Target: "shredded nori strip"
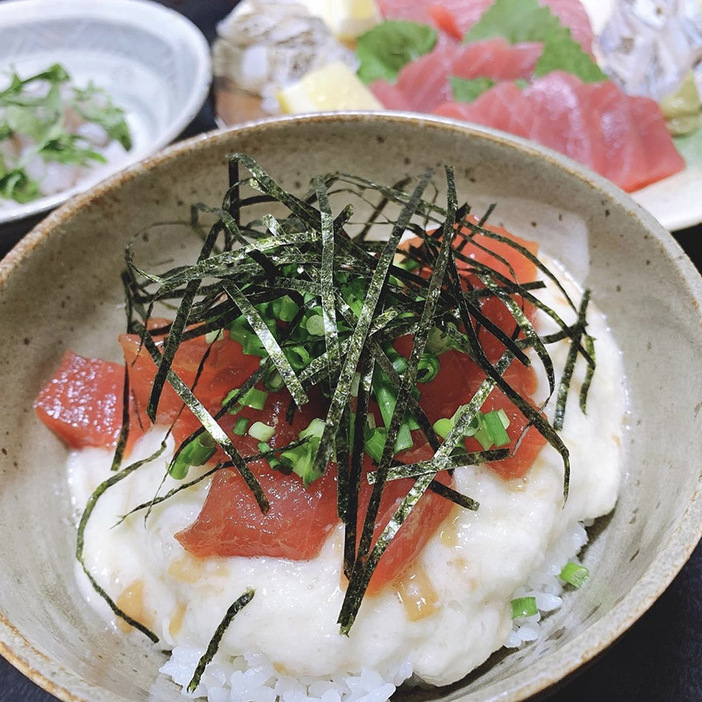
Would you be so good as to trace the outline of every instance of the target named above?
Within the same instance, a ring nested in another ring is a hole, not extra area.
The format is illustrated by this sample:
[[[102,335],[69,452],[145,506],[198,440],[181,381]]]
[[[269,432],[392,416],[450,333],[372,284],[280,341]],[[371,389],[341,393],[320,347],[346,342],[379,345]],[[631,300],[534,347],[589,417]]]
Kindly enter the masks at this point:
[[[557,432],[562,423],[574,365],[580,357],[588,366],[579,394],[583,413],[595,365],[594,340],[586,333],[587,292],[577,308],[555,275],[525,247],[485,227],[494,205],[477,220],[468,217],[470,205],[458,202],[452,169],[445,168],[446,204],[441,206],[430,170],[417,179],[404,178],[391,187],[341,172],[314,177],[306,197],[291,195],[247,154],[229,156],[230,183],[220,208],[198,203],[191,211],[191,226],[202,245],[196,263],[176,266],[163,272],[150,272],[137,265],[132,244],[126,248],[124,280],[128,332],[140,335],[142,348],[156,362],[157,370],[147,410],[153,422],[164,387],[170,385],[202,425],[176,448],[171,467],[186,446],[207,431],[229,458],[128,512],[152,508],[225,468],[239,471],[264,513],[270,504],[248,463],[263,458],[275,466],[279,453],[306,440],[244,458],[218,422],[250,390],[276,370],[290,396],[287,419],[318,389],[329,400],[312,466],[312,474],[323,475],[332,459],[338,463],[337,511],[344,526],[343,570],[349,581],[339,619],[341,632],[349,632],[378,561],[424,493],[430,490],[465,509],[479,509],[478,503],[437,479],[438,474],[464,466],[502,460],[516,452],[522,437],[509,447],[468,453],[464,445],[465,432],[494,388],[499,388],[527,419],[527,428],[534,426],[561,455],[564,468],[563,493],[567,497],[570,470],[568,452]],[[220,410],[211,414],[197,399],[197,381],[207,358],[202,359],[193,385],[189,388],[172,368],[180,344],[207,334],[218,336],[244,321],[261,350],[261,366],[232,392]],[[440,354],[450,348],[467,355],[485,374],[478,391],[455,413],[451,432],[441,441],[423,410],[415,388],[420,361],[425,352]],[[364,437],[369,421],[378,377],[395,399],[377,469],[367,474],[372,496],[365,513],[358,513],[365,449]],[[475,235],[505,243],[536,266],[546,282],[556,286],[578,318],[569,325],[534,294],[546,284],[541,280],[515,282],[511,265]],[[556,401],[556,420],[551,424],[540,408],[514,390],[503,376],[511,363],[529,364],[540,361]],[[429,460],[405,464],[395,458],[395,440],[407,420],[434,452]],[[388,482],[403,479],[413,481],[401,504],[374,543],[373,538],[381,498]],[[193,690],[235,613],[254,596],[249,590],[234,604],[216,631],[188,689]],[[118,471],[93,494],[81,521],[77,554],[82,564],[85,525],[97,500],[104,491],[136,470],[140,463]],[[112,466],[117,471],[128,438],[130,377],[125,373],[123,422]],[[481,304],[491,298],[499,299],[514,323],[507,331],[482,313]],[[287,294],[298,312],[283,325],[271,324],[269,307]],[[547,345],[566,340],[571,346],[558,386]],[[558,331],[541,336],[525,314],[527,304],[552,318]],[[413,337],[411,351],[401,372],[393,366],[393,340],[405,335]],[[511,278],[470,257],[468,245],[484,250],[512,273]],[[486,333],[505,346],[501,358],[491,364],[479,338]],[[174,310],[173,321],[158,330],[148,323],[158,304]],[[151,638],[153,633],[124,616],[88,572],[88,578],[117,614]],[[401,248],[400,241],[409,232],[422,243]],[[317,314],[323,325],[313,334],[306,325]],[[300,366],[293,365],[299,348],[306,349],[307,361]],[[217,220],[207,229],[200,223],[200,215]],[[356,209],[370,209],[370,215],[355,221]]]
[[[216,654],[222,639],[227,629],[234,618],[244,607],[250,603],[255,594],[254,590],[248,589],[230,606],[211,639],[205,652],[198,662],[192,678],[186,688],[189,693],[193,694],[200,682],[202,676],[207,666],[212,660]]]

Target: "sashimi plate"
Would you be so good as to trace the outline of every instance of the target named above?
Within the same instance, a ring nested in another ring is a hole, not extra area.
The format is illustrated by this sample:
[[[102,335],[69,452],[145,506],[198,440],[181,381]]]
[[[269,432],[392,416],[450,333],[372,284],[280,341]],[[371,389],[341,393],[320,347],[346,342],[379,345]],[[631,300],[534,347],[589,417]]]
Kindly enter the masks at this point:
[[[702,183],[702,127],[690,135],[673,139],[675,145],[685,159],[687,166],[683,171],[629,194],[647,210],[670,232],[702,223],[702,200],[698,196]],[[216,75],[214,96],[216,119],[220,127],[227,127],[254,119],[270,116],[262,111],[260,100],[240,89],[228,80],[218,80]],[[596,37],[600,34],[613,10],[616,0],[580,0],[589,17]]]

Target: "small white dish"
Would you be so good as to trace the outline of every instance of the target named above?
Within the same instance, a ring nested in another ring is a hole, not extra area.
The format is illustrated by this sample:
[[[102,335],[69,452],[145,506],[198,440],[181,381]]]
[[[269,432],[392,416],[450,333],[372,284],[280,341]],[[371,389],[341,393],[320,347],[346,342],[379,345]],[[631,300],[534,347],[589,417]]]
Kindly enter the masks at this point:
[[[204,36],[194,24],[178,13],[148,0],[60,0],[12,0],[0,3],[0,74],[14,70],[24,77],[59,62],[69,72],[73,84],[83,88],[90,80],[106,90],[116,104],[125,110],[133,141],[133,148],[103,165],[97,165],[72,188],[25,204],[0,199],[0,225],[49,211],[75,194],[88,189],[107,176],[154,153],[174,140],[197,114],[207,96],[211,79],[211,64],[208,44]]]

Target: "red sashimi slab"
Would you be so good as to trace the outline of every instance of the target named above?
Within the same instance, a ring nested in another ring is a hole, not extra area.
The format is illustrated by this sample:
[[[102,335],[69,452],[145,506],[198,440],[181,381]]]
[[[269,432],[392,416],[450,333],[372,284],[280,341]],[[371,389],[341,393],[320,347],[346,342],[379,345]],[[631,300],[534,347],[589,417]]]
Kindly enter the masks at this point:
[[[64,355],[57,371],[37,396],[34,405],[38,417],[67,445],[72,448],[97,447],[111,448],[115,446],[122,426],[124,375],[124,365],[93,358],[86,358],[68,351]],[[143,433],[141,423],[133,410],[130,425],[130,444]]]
[[[685,161],[675,148],[657,104],[648,98],[626,96],[609,81],[596,84],[583,84],[578,78],[560,71],[554,71],[536,80],[522,91],[512,84],[499,84],[488,90],[471,103],[447,102],[437,107],[433,113],[499,129],[538,142],[586,165],[629,193],[685,169]]]
[[[281,474],[266,467],[258,469],[256,474],[271,503],[271,510],[264,516],[241,477],[233,470],[223,470],[216,473],[202,509],[195,522],[175,536],[182,546],[196,557],[227,556],[271,557],[295,560],[308,560],[318,555],[326,538],[338,523],[336,493],[336,467],[331,465],[325,476],[305,488],[298,476]],[[376,592],[386,584],[400,577],[420,552],[452,509],[450,502],[429,492],[422,497],[384,553],[372,577],[369,592]],[[389,482],[384,489],[373,537],[374,544],[414,483],[410,479]],[[372,489],[364,477],[373,467],[367,458],[359,498],[359,538]]]

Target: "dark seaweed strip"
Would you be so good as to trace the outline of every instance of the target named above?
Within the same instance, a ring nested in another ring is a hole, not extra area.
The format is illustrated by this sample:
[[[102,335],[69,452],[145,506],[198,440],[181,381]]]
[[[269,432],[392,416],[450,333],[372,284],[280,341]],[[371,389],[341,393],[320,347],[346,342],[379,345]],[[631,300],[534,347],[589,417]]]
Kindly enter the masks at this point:
[[[250,182],[251,187],[260,191],[284,205],[294,214],[304,222],[314,221],[318,216],[317,210],[298,198],[281,188],[259,164],[246,154],[237,153],[229,155],[228,159],[235,160],[245,166],[254,177],[256,182]]]
[[[568,324],[552,309],[546,305],[538,298],[532,295],[528,291],[529,287],[519,285],[514,291],[549,317],[560,327],[561,331],[553,334],[541,336],[540,339],[543,344],[547,344],[567,338],[577,345],[579,353],[583,356],[590,367],[594,369],[594,362],[586,350],[575,337],[574,327]],[[523,341],[518,339],[515,343],[519,346]]]
[[[156,644],[159,640],[158,636],[142,624],[131,617],[120,609],[107,593],[98,583],[88,569],[83,558],[85,542],[85,529],[99,499],[108,489],[133,473],[141,467],[159,457],[165,449],[166,445],[165,440],[156,452],[147,458],[129,465],[100,484],[91,495],[86,504],[77,529],[76,558],[95,591],[104,599],[114,614],[145,635]]]
[[[376,362],[390,380],[395,388],[399,387],[402,380],[377,340],[369,336],[367,340],[367,346]],[[408,400],[408,411],[414,417],[434,451],[440,443],[431,423],[415,398],[411,395]],[[355,322],[355,317],[353,312],[340,295],[337,295],[337,302],[344,318],[352,327]]]
[[[225,281],[221,284],[224,290],[241,311],[256,334],[282,378],[288,390],[298,406],[301,407],[308,402],[308,397],[298,377],[269,327],[252,304],[248,300],[241,290],[233,282]]]
[[[564,500],[567,500],[570,477],[570,466],[569,451],[550,423],[544,418],[542,414],[513,389],[502,377],[504,370],[500,371],[497,366],[493,367],[487,358],[479,342],[471,319],[466,300],[463,296],[459,296],[459,311],[462,322],[466,330],[466,336],[472,351],[472,356],[475,361],[500,388],[508,398],[537,430],[541,433],[551,446],[557,450],[561,456],[564,468],[564,485],[563,490]],[[457,269],[454,267],[449,277],[449,281],[460,295],[461,285]],[[498,363],[498,367],[505,357],[513,359],[513,355],[508,347]],[[446,440],[441,448],[446,445]]]
[[[443,470],[451,470],[459,467],[474,466],[489,462],[502,460],[508,457],[510,453],[508,447],[476,452],[467,452],[449,456]],[[428,473],[435,472],[435,467],[430,460],[413,463],[394,463],[389,467],[386,477],[386,481],[417,477]],[[374,484],[376,480],[376,471],[368,472],[367,478],[368,484]]]
[[[228,235],[227,244],[227,249],[230,249],[233,241],[235,241],[242,245],[246,245],[248,243],[240,229],[237,220],[228,210],[225,204],[224,208],[215,208],[202,203],[197,203],[194,207],[199,211],[208,214],[212,214],[218,216],[223,226],[224,233]]]
[[[429,484],[429,489],[436,494],[466,509],[473,511],[477,511],[479,508],[479,503],[471,498],[436,480],[434,480]]]
[[[122,409],[121,425],[111,464],[111,471],[117,471],[121,464],[128,440],[130,429],[130,395],[129,370],[128,365],[125,361],[124,366],[124,373],[122,397],[123,404]]]
[[[587,334],[584,334],[586,350],[593,361],[593,365],[588,365],[583,383],[581,387],[580,398],[580,407],[582,412],[586,414],[588,394],[594,374],[595,356],[595,346],[593,337]]]
[[[566,409],[566,404],[573,373],[578,354],[578,350],[576,344],[571,344],[569,348],[561,379],[558,386],[557,399],[553,423],[554,429],[559,430],[563,428]],[[578,313],[577,321],[575,326],[578,344],[585,330],[586,324],[586,313],[591,291],[585,290]]]
[[[155,423],[157,410],[163,388],[172,365],[175,354],[180,344],[181,336],[188,321],[191,306],[201,282],[200,280],[189,282],[183,295],[169,333],[165,341],[163,351],[155,361],[158,367],[154,379],[146,411],[151,421]],[[219,232],[215,225],[210,231],[198,257],[198,262],[202,261],[210,255],[215,244]]]
[[[483,227],[497,206],[496,203],[491,203],[488,207],[484,214],[480,217],[478,224],[479,227]]]
[[[455,185],[453,181],[453,172],[447,168],[446,173],[448,185],[449,206],[447,219],[444,224],[441,250],[435,266],[432,275],[410,354],[397,395],[396,403],[390,423],[387,429],[386,439],[366,515],[359,548],[359,557],[364,558],[369,550],[388,468],[394,455],[394,449],[399,429],[404,417],[408,400],[415,388],[419,362],[424,352],[429,332],[433,325],[434,316],[448,262],[451,255],[451,247],[454,235],[455,197]],[[354,587],[353,578],[349,585],[349,591]]]
[[[383,196],[377,205],[373,206],[372,211],[365,223],[361,231],[354,237],[354,241],[364,241],[366,238],[370,230],[389,203],[389,199],[385,196]],[[411,178],[406,177],[393,186],[394,191],[401,190],[411,182]]]
[[[217,652],[222,639],[233,618],[254,598],[255,591],[251,589],[247,589],[229,608],[212,637],[204,654],[198,662],[192,678],[187,687],[187,691],[192,694],[198,686],[202,676],[207,666],[212,660]]]
[[[506,306],[518,326],[518,328],[523,334],[526,342],[537,354],[546,372],[549,388],[549,397],[555,390],[555,373],[552,360],[548,353],[539,336],[520,305],[516,303],[510,295],[502,291],[499,286],[494,284],[487,276],[475,273],[480,281],[498,297],[499,297]]]
[[[258,240],[255,245],[251,244],[237,249],[212,256],[191,266],[177,268],[161,277],[150,275],[138,268],[131,259],[126,260],[128,265],[144,277],[155,278],[152,282],[158,283],[164,290],[158,294],[167,294],[181,286],[196,281],[200,281],[206,277],[225,277],[231,275],[233,267],[239,265],[247,259],[252,251],[257,250],[264,252],[285,245],[295,245],[315,242],[314,234],[309,232],[285,233],[281,232],[275,236]]]
[[[365,435],[375,367],[375,358],[365,349],[360,358],[360,371],[359,388],[356,406],[353,441],[349,476],[345,483],[347,491],[346,508],[343,518],[344,526],[344,574],[350,579],[356,557],[357,527],[360,486],[365,450]]]
[[[397,396],[396,402],[387,432],[386,439],[366,513],[355,563],[349,582],[339,618],[342,632],[346,634],[353,622],[378,560],[406,517],[432,481],[436,473],[429,476],[420,476],[415,482],[407,498],[403,501],[404,511],[401,507],[381,535],[368,556],[387,473],[394,455],[394,448],[398,432],[405,413],[408,401],[415,387],[419,362],[424,352],[429,332],[433,325],[433,320],[452,250],[452,244],[455,233],[454,223],[457,204],[453,171],[448,166],[445,170],[447,182],[447,217],[444,223],[441,248],[432,275],[412,348]]]
[[[352,413],[348,405],[342,415],[335,443],[335,459],[337,466],[337,514],[343,523],[348,512],[347,497],[348,499],[348,477],[350,465],[350,443],[351,441]]]
[[[348,401],[349,394],[358,363],[375,310],[383,294],[384,285],[400,239],[407,223],[415,211],[424,190],[431,176],[431,171],[426,171],[409,201],[401,213],[375,269],[367,288],[367,294],[356,325],[349,341],[345,360],[332,396],[322,436],[314,459],[313,468],[316,473],[324,473],[332,452],[334,437],[344,406]]]
[[[265,514],[270,509],[270,505],[260,484],[245,462],[236,448],[224,431],[217,422],[195,396],[189,388],[172,369],[168,369],[167,380],[193,414],[200,422],[204,431],[208,432],[212,438],[230,458],[253,494],[261,510]],[[158,365],[161,353],[147,334],[145,346],[154,361]],[[194,436],[203,433],[198,430],[180,446],[184,446]],[[177,458],[178,452],[173,456],[172,463]]]
[[[409,193],[403,190],[398,190],[352,174],[342,173],[338,173],[339,180],[349,184],[359,186],[366,190],[372,190],[379,193],[384,196],[391,202],[404,206],[410,201],[410,197]],[[417,204],[416,210],[419,215],[426,216],[436,212],[436,217],[433,221],[440,222],[446,215],[446,210],[436,204],[423,200]]]
[[[330,382],[338,375],[340,368],[340,355],[335,303],[334,266],[335,247],[334,222],[326,188],[321,178],[315,178],[313,182],[319,203],[321,220],[321,245],[322,243],[320,283],[322,289],[321,296],[322,316],[324,324],[324,335]]]
[[[228,177],[229,187],[225,195],[223,203],[224,208],[228,210],[235,222],[240,225],[240,211],[241,205],[239,180],[240,176],[239,171],[239,165],[237,161],[233,159],[228,159]]]
[[[341,633],[347,635],[354,622],[374,570],[387,547],[399,530],[403,522],[433,481],[433,474],[418,477],[405,498],[378,538],[367,560],[363,563],[357,559],[349,583],[338,619],[340,626]]]
[[[478,231],[485,236],[502,242],[510,246],[515,249],[524,256],[532,263],[553,282],[564,296],[570,306],[573,310],[577,309],[575,305],[562,284],[546,265],[525,247],[519,244],[512,239],[496,233],[492,231],[469,223],[470,228]],[[478,247],[483,248],[481,245],[474,241],[473,243]]]

